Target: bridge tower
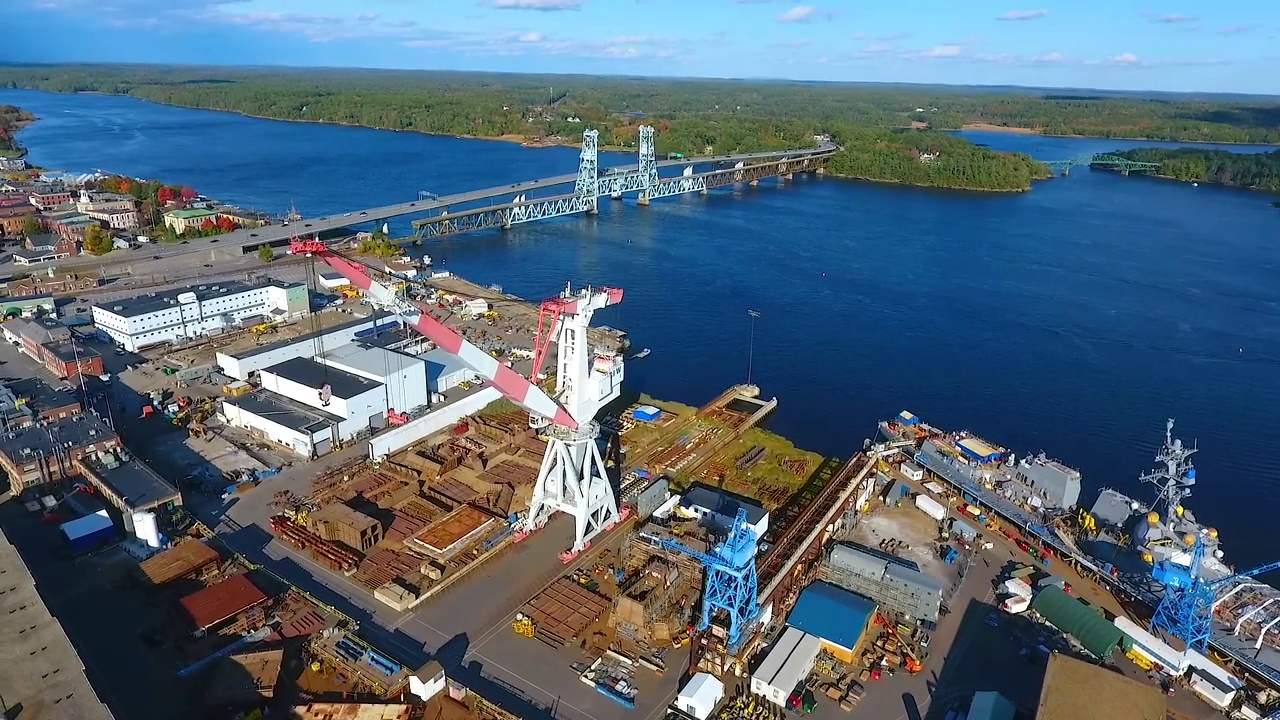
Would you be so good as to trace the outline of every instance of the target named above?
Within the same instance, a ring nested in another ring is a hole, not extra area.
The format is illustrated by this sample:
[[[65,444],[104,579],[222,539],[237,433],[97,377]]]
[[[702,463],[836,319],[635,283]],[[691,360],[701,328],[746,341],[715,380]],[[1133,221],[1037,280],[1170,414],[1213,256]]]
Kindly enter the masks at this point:
[[[650,190],[659,186],[659,179],[655,148],[655,136],[653,127],[645,125],[639,128],[638,174],[642,177],[643,186],[639,194],[638,205],[648,205],[650,201]]]
[[[590,214],[596,214],[598,210],[597,201],[599,193],[598,132],[594,129],[586,130],[583,134],[578,175],[575,185],[575,193],[578,197],[585,211]]]

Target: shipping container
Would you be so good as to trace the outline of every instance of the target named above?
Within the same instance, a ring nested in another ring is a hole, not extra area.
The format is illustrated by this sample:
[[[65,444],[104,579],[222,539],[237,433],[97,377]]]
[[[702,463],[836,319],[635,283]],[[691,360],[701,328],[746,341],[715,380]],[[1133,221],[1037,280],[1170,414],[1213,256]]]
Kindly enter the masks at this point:
[[[1000,606],[1003,611],[1013,614],[1019,614],[1026,611],[1030,605],[1030,599],[1022,595],[1013,595],[1002,602]]]
[[[1002,592],[1013,595],[1018,595],[1030,599],[1034,593],[1030,585],[1025,581],[1019,578],[1012,578],[1002,583],[1001,588]]]
[[[926,514],[938,521],[942,521],[946,518],[947,514],[946,508],[928,496],[920,495],[915,498],[916,507]]]
[[[653,422],[659,419],[662,415],[661,409],[649,405],[634,408],[632,412],[633,419],[639,420],[645,422]]]
[[[903,462],[900,467],[900,472],[906,477],[914,481],[921,481],[924,477],[924,470],[912,463],[908,462]]]

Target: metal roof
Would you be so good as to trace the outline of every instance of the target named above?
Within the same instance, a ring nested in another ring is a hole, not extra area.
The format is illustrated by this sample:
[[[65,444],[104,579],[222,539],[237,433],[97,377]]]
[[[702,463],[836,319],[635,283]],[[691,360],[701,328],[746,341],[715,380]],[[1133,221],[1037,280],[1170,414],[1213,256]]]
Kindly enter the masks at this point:
[[[234,576],[182,598],[179,602],[197,629],[206,629],[218,624],[267,599],[266,595],[251,582],[247,576],[242,574]]]
[[[139,571],[152,585],[157,586],[179,579],[211,563],[218,561],[220,557],[218,552],[203,542],[196,540],[188,540],[153,556],[139,564]]]
[[[1097,612],[1057,586],[1050,586],[1041,590],[1032,600],[1032,608],[1058,629],[1073,636],[1087,650],[1100,659],[1107,660],[1124,637],[1124,633],[1112,623],[1107,621]]]
[[[876,602],[827,582],[820,581],[812,584],[802,591],[788,619],[788,625],[837,646],[851,650],[855,648],[866,626],[876,610]]]
[[[371,390],[382,387],[382,383],[365,378],[335,367],[329,367],[311,358],[295,357],[262,370],[261,373],[269,373],[306,387],[318,390],[326,384],[330,386],[331,396],[341,399],[351,399]]]

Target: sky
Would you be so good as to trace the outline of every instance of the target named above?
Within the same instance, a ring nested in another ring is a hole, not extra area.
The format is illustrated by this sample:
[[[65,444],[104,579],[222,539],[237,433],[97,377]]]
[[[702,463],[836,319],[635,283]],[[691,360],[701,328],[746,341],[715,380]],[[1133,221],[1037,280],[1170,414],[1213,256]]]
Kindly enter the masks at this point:
[[[3,0],[6,30],[0,62],[112,62],[353,67],[928,83],[1280,94],[1280,0],[1073,0],[1069,2],[997,0],[918,0],[902,4],[856,0]]]

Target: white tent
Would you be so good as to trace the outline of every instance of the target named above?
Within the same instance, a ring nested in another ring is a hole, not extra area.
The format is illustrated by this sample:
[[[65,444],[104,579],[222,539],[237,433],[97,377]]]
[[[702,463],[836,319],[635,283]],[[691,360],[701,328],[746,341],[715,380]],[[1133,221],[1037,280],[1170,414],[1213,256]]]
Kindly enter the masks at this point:
[[[706,720],[725,696],[725,687],[720,680],[708,673],[698,673],[692,677],[685,687],[677,694],[676,705],[679,710],[699,720]]]

